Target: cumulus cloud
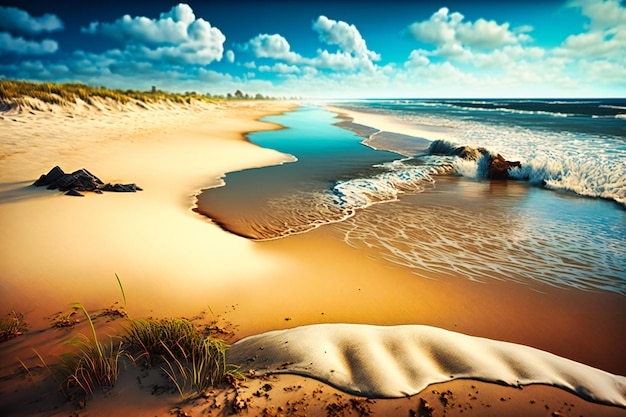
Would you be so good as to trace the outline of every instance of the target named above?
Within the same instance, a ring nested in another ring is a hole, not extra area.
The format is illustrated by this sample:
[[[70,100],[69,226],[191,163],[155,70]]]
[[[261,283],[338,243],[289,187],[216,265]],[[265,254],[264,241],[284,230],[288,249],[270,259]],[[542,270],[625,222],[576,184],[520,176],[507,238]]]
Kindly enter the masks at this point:
[[[404,66],[407,68],[415,68],[424,67],[431,63],[429,59],[426,55],[425,57],[424,51],[418,50],[414,50],[409,54],[409,59],[405,62]]]
[[[569,35],[562,45],[562,49],[557,50],[559,54],[574,56],[591,57],[606,56],[618,51],[623,48],[625,44],[616,39],[608,39],[605,34],[598,32],[590,32],[574,35]]]
[[[233,51],[232,50],[228,50],[226,53],[226,58],[228,62],[233,63],[235,59],[235,55]]]
[[[51,32],[63,29],[63,23],[55,14],[45,14],[39,17],[34,17],[25,11],[15,7],[8,7],[0,6],[0,27],[11,32],[23,34],[34,35],[44,32]]]
[[[291,50],[289,42],[282,36],[278,34],[259,34],[240,47],[241,50],[252,52],[256,58],[267,58],[282,61],[293,66],[298,64],[299,71],[305,68],[313,68],[337,71],[373,71],[375,66],[372,62],[380,59],[380,55],[368,49],[365,41],[355,26],[345,22],[332,20],[320,15],[312,24],[312,29],[317,32],[322,43],[338,47],[337,52],[331,52],[326,49],[318,49],[314,57],[305,57]],[[274,67],[265,65],[258,68],[267,71],[280,72],[274,71]],[[292,67],[282,67],[282,69],[289,68],[289,72],[295,72]]]
[[[456,45],[484,49],[492,49],[506,45],[517,44],[530,38],[524,33],[530,31],[532,27],[526,26],[519,30],[513,31],[509,29],[509,23],[499,24],[492,20],[479,19],[474,22],[464,22],[464,16],[457,12],[450,13],[448,8],[443,7],[433,14],[428,20],[413,23],[407,28],[407,32],[413,36],[418,41],[440,47]]]
[[[50,39],[46,39],[39,41],[25,39],[22,37],[15,37],[6,32],[0,32],[0,54],[11,53],[22,55],[37,55],[52,54],[58,50],[58,43],[55,41]]]
[[[296,73],[300,72],[300,68],[294,65],[289,65],[282,63],[277,63],[272,66],[263,65],[257,69],[261,72],[271,72],[283,74]]]
[[[429,20],[414,23],[409,26],[407,30],[417,40],[422,42],[439,46],[454,42],[456,37],[456,28],[464,18],[462,14],[455,12],[449,15],[449,9],[444,7],[439,10],[431,16]]]
[[[302,57],[298,54],[292,51],[289,43],[285,38],[278,34],[259,34],[242,47],[243,50],[249,50],[258,58],[270,58],[279,60],[283,60],[289,63],[297,63],[302,62]]]
[[[365,41],[355,26],[342,21],[337,21],[330,19],[322,15],[313,23],[313,29],[318,32],[320,41],[330,45],[338,45],[341,50],[346,53],[351,54],[357,57],[363,57],[375,61],[380,60],[380,55],[368,49]]]
[[[580,8],[582,12],[582,14],[590,19],[590,25],[592,30],[600,30],[617,26],[622,26],[626,25],[626,9],[620,4],[619,0],[575,0],[570,2],[570,6]]]
[[[568,36],[555,52],[559,56],[587,58],[591,59],[599,57],[613,57],[618,58],[623,55],[626,50],[626,8],[621,6],[617,0],[577,0],[570,3],[570,6],[580,9],[582,15],[589,18],[588,31]]]
[[[163,59],[173,63],[206,65],[222,59],[224,51],[223,45],[226,38],[219,29],[211,26],[209,22],[201,18],[196,18],[191,7],[182,3],[173,7],[169,12],[161,13],[158,19],[152,19],[141,16],[133,17],[126,15],[110,23],[93,22],[80,30],[84,33],[104,36],[123,44],[127,52],[137,54],[139,58],[157,60]]]
[[[25,11],[15,7],[8,7],[0,6],[0,29],[4,29],[5,31],[0,32],[0,54],[37,55],[54,54],[58,49],[58,44],[55,40],[49,39],[38,40],[28,39],[21,35],[35,36],[45,32],[51,32],[63,29],[63,23],[55,14],[48,14],[38,17],[34,17]]]

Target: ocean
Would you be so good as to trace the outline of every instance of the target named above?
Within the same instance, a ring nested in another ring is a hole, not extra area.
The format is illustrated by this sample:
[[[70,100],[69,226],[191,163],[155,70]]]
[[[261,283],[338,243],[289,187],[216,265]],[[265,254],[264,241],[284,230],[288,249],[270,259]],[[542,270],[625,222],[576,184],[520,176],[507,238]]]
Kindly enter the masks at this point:
[[[511,281],[534,289],[545,285],[589,291],[608,291],[626,295],[626,100],[363,100],[331,104],[363,113],[383,115],[445,134],[444,145],[480,147],[522,165],[509,171],[512,180],[488,180],[485,161],[471,161],[431,152],[431,139],[381,131],[369,126],[359,125],[317,105],[304,105],[292,112],[263,119],[286,126],[281,130],[248,134],[250,142],[295,156],[296,162],[226,174],[223,186],[206,190],[199,194],[196,211],[207,216],[230,232],[253,240],[289,239],[290,235],[312,232],[319,227],[332,228],[340,240],[382,263],[408,269],[421,279],[459,277],[480,282],[495,280]]]

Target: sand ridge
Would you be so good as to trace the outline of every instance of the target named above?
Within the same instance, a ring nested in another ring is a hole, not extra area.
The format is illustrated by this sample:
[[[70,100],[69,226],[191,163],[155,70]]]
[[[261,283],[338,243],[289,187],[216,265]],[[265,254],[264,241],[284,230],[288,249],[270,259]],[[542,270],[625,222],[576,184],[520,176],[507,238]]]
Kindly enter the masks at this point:
[[[527,346],[466,335],[434,327],[417,325],[381,326],[346,324],[320,324],[269,332],[240,340],[231,347],[228,360],[241,366],[244,372],[252,370],[258,374],[290,373],[315,378],[348,393],[373,398],[395,398],[414,395],[424,390],[428,385],[460,379],[472,379],[517,387],[532,384],[545,384],[566,390],[590,401],[626,408],[626,377],[616,375]]]

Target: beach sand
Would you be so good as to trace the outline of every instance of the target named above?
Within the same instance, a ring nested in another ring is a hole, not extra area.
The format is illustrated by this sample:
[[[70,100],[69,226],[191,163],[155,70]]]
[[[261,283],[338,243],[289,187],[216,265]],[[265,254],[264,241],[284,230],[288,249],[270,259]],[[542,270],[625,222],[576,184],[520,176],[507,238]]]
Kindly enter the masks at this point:
[[[0,246],[0,303],[3,315],[13,310],[24,313],[32,331],[0,346],[0,409],[3,415],[107,415],[123,413],[135,415],[167,415],[175,406],[192,415],[228,415],[236,396],[246,403],[248,415],[298,415],[344,415],[369,406],[376,415],[408,415],[419,407],[421,397],[434,408],[433,415],[624,415],[625,409],[590,403],[568,392],[547,386],[531,386],[520,389],[472,381],[456,381],[435,385],[408,399],[365,401],[309,379],[289,374],[245,381],[246,387],[224,389],[183,404],[177,394],[168,391],[153,395],[154,384],[136,382],[135,370],[125,373],[111,393],[97,395],[83,410],[62,402],[45,382],[32,386],[27,375],[14,374],[18,358],[31,366],[37,363],[32,347],[50,361],[64,349],[61,342],[76,331],[87,332],[84,322],[72,331],[50,329],[50,317],[69,310],[70,302],[81,302],[94,314],[122,300],[115,273],[122,279],[130,313],[136,317],[193,317],[201,313],[235,324],[236,331],[230,342],[258,333],[316,323],[356,323],[380,325],[425,324],[472,335],[528,345],[619,375],[626,375],[623,355],[624,296],[607,293],[587,293],[550,288],[531,289],[504,282],[483,284],[461,279],[418,279],[410,271],[375,259],[371,253],[346,246],[340,230],[325,226],[305,234],[268,242],[254,242],[232,235],[191,210],[198,190],[218,184],[225,172],[292,161],[291,157],[247,143],[243,133],[280,127],[258,121],[258,117],[293,109],[293,102],[236,102],[196,105],[152,105],[150,109],[120,108],[105,102],[98,109],[86,105],[41,112],[3,113],[0,125],[0,220],[3,236]],[[106,182],[136,183],[145,190],[134,194],[108,193],[77,198],[28,185],[56,164],[68,172],[84,167]],[[363,115],[354,121],[396,133],[419,134],[401,123]],[[115,332],[120,322],[99,318],[95,321],[102,332]]]

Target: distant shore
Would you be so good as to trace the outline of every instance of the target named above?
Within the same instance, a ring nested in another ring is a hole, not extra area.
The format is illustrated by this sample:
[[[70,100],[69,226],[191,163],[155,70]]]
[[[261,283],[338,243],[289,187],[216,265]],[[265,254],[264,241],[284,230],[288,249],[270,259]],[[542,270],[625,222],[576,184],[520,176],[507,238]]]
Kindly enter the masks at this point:
[[[559,342],[548,332],[577,319],[588,330],[593,322],[603,324],[590,336],[598,346],[617,340],[615,325],[606,322],[617,297],[611,294],[588,295],[584,301],[599,307],[590,318],[566,316],[576,311],[576,297],[562,291],[550,300],[527,290],[522,297],[510,285],[419,281],[407,292],[402,285],[415,279],[410,273],[379,264],[339,241],[332,230],[324,229],[278,241],[257,243],[229,234],[192,211],[198,190],[217,184],[225,172],[289,162],[290,156],[251,144],[244,136],[249,132],[281,128],[258,119],[291,110],[297,102],[264,101],[122,104],[96,98],[92,104],[46,105],[44,111],[22,107],[1,113],[0,125],[0,227],[4,232],[0,245],[0,304],[5,315],[13,310],[23,313],[32,327],[27,334],[0,345],[0,376],[12,376],[0,383],[0,411],[6,415],[106,415],[126,413],[139,416],[170,415],[175,407],[192,415],[226,415],[236,396],[248,400],[248,415],[302,415],[304,406],[308,407],[307,415],[327,415],[335,408],[345,414],[369,409],[376,415],[407,415],[427,403],[440,415],[505,415],[524,409],[524,415],[626,415],[625,409],[591,403],[553,387],[533,386],[521,389],[461,380],[431,387],[409,399],[365,401],[310,379],[288,375],[249,380],[236,392],[227,387],[185,403],[172,391],[153,396],[154,387],[138,385],[131,370],[107,396],[98,393],[83,410],[76,410],[42,386],[32,388],[28,375],[14,374],[18,358],[33,367],[38,361],[31,347],[51,361],[64,350],[62,343],[72,331],[50,329],[50,316],[69,310],[70,302],[80,302],[94,313],[122,300],[114,275],[122,279],[130,313],[137,317],[193,317],[201,313],[224,318],[237,328],[231,342],[256,333],[314,323],[359,322],[369,324],[424,323],[480,336],[527,342],[563,355],[572,335]],[[56,164],[70,172],[84,167],[107,182],[136,183],[145,191],[131,194],[87,194],[85,198],[68,197],[54,191],[29,186]],[[365,115],[370,126],[403,134],[419,134],[405,126]],[[118,325],[99,318],[98,327],[104,334],[116,331]],[[467,310],[468,303],[486,302],[485,313]],[[500,321],[486,319],[490,312],[501,314]],[[84,322],[75,330],[86,332]],[[550,326],[536,321],[553,320]],[[533,321],[541,330],[530,329]],[[420,131],[424,135],[443,134]]]

